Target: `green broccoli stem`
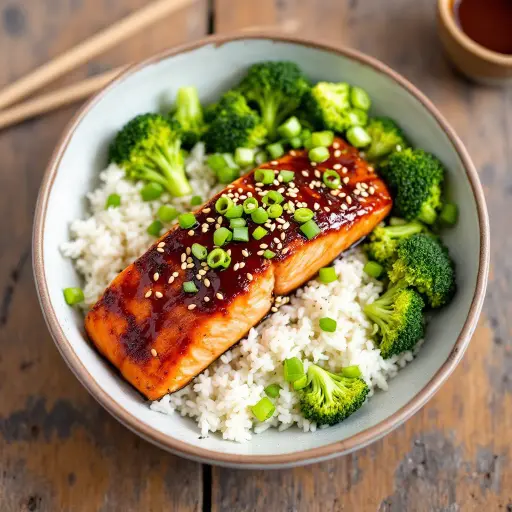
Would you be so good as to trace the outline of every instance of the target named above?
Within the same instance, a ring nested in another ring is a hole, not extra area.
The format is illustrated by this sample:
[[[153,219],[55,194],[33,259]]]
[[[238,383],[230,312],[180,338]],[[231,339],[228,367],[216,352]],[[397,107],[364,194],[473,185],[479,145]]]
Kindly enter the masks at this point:
[[[366,304],[363,309],[365,314],[378,326],[382,336],[384,335],[389,326],[389,322],[392,314],[392,309],[395,297],[402,287],[406,287],[407,283],[399,283],[388,289],[387,291],[371,304]]]
[[[427,203],[422,206],[420,213],[418,217],[419,220],[427,224],[432,224],[436,221],[437,217],[437,211],[431,204]]]
[[[412,221],[405,224],[397,225],[391,225],[384,228],[389,235],[393,238],[397,238],[408,237],[421,232],[425,229],[419,222]]]
[[[178,197],[191,194],[192,189],[185,172],[183,160],[180,154],[180,144],[175,144],[172,148],[162,147],[151,155],[151,159],[155,164],[165,178],[162,184],[172,196]]]
[[[180,122],[184,124],[195,123],[199,125],[203,122],[203,114],[201,105],[196,88],[194,87],[181,87],[178,91],[176,100],[177,108],[177,117]]]
[[[330,377],[328,373],[323,369],[316,365],[311,365],[308,369],[308,380],[312,382],[313,386],[321,389],[324,397],[324,401],[329,404],[333,404],[333,394],[335,387],[334,381]]]

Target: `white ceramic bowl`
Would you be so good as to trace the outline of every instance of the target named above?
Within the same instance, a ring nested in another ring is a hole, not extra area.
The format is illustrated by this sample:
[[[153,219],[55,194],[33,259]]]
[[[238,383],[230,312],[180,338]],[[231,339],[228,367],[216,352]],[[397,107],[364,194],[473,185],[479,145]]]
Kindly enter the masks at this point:
[[[378,61],[350,50],[294,39],[256,35],[211,37],[161,54],[131,68],[86,104],[68,126],[56,149],[43,181],[36,212],[34,234],[34,269],[42,308],[52,335],[65,360],[89,392],[116,418],[142,437],[167,450],[197,460],[229,466],[248,467],[283,467],[318,461],[349,452],[366,445],[390,432],[418,410],[439,388],[460,360],[477,322],[484,297],[488,271],[489,243],[488,220],[483,193],[476,172],[464,147],[435,107],[411,84]],[[282,434],[271,428],[244,445],[226,441],[215,435],[201,440],[195,423],[178,415],[166,416],[150,410],[147,403],[96,351],[85,336],[82,316],[63,302],[62,289],[81,282],[70,261],[62,257],[58,246],[68,238],[68,227],[71,221],[86,214],[84,195],[94,188],[98,173],[106,164],[106,149],[115,132],[136,114],[157,109],[163,100],[169,101],[180,86],[192,84],[198,86],[203,102],[212,101],[238,80],[249,64],[268,59],[296,61],[313,80],[346,81],[363,86],[372,97],[375,113],[391,116],[399,122],[412,142],[437,155],[447,167],[450,196],[460,206],[460,221],[444,238],[457,264],[458,293],[452,304],[437,315],[429,326],[426,342],[416,360],[391,381],[389,392],[377,392],[368,404],[342,424],[310,434],[291,429]]]

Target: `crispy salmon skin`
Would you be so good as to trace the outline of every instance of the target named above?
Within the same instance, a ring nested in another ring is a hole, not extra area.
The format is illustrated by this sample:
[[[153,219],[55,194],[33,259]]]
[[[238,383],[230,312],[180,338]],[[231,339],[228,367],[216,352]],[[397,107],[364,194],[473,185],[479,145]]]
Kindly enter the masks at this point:
[[[310,161],[305,150],[295,150],[277,160],[263,164],[260,168],[273,170],[274,182],[265,185],[255,181],[255,170],[240,178],[195,212],[197,225],[189,230],[175,226],[143,255],[116,277],[86,316],[85,324],[88,335],[97,348],[122,374],[127,380],[149,399],[154,400],[183,387],[240,339],[271,310],[275,296],[289,293],[315,275],[320,268],[328,264],[342,252],[367,234],[389,214],[393,201],[386,186],[354,148],[337,138],[329,149],[331,155],[327,161],[316,165]],[[222,248],[230,252],[231,264],[226,270],[212,269],[193,255],[191,248],[195,242],[213,250],[213,234],[217,226],[229,227],[227,219],[219,216],[214,207],[219,196],[226,195],[236,204],[242,204],[247,197],[256,197],[260,203],[270,189],[282,193],[284,210],[281,216],[262,225],[268,234],[256,241],[251,235],[258,226],[246,215],[249,242],[232,241]],[[294,219],[293,209],[307,207],[314,212],[314,221],[321,231],[309,240]],[[332,189],[324,184],[323,175],[326,170],[335,170],[340,178],[340,186]],[[295,173],[292,181],[284,183],[278,172],[282,170],[290,170]],[[183,282],[195,282],[197,293],[186,293],[183,289]]]

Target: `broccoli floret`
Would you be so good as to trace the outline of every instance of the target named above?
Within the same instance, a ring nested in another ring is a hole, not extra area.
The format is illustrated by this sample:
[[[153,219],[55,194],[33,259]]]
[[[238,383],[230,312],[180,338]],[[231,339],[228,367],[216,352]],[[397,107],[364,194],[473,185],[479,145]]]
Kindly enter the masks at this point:
[[[345,419],[360,408],[363,404],[369,391],[367,384],[359,377],[352,378],[334,374],[325,370],[314,364],[309,367],[307,372],[308,384],[301,392],[300,405],[304,417],[319,424],[333,425]]]
[[[384,265],[389,265],[394,260],[399,242],[403,239],[424,231],[426,229],[420,222],[414,221],[409,223],[391,226],[377,226],[370,235],[369,241],[365,246],[367,252],[370,259],[374,260]]]
[[[367,159],[371,161],[379,161],[395,151],[403,150],[409,146],[400,127],[391,119],[387,117],[376,117],[369,120],[366,129],[372,140],[371,144],[365,151]]]
[[[189,149],[195,145],[201,138],[206,128],[203,116],[203,110],[199,98],[197,89],[194,87],[182,87],[178,90],[175,108],[171,114],[171,118],[179,124],[183,147]]]
[[[395,211],[402,217],[409,221],[416,219],[428,224],[433,224],[442,205],[441,198],[441,188],[444,177],[444,170],[442,165],[436,157],[422,150],[409,148],[402,151],[393,153],[389,158],[387,164],[381,168],[381,173],[395,195]]]
[[[400,241],[397,250],[397,258],[388,274],[391,281],[401,286],[412,286],[425,296],[429,305],[435,309],[448,303],[452,298],[455,292],[455,276],[454,265],[447,250],[437,238],[424,234],[417,234]]]
[[[300,69],[295,63],[286,61],[271,61],[254,64],[250,67],[246,76],[241,83],[239,89],[249,102],[254,103],[258,106],[263,122],[271,140],[276,137],[278,126],[296,110],[300,105],[303,97],[310,88],[310,84]]]
[[[382,357],[386,359],[390,357],[412,349],[424,335],[424,325],[422,311],[424,307],[424,301],[418,293],[410,288],[403,288],[399,286],[393,286],[374,302],[365,306],[364,311],[370,320],[378,326],[378,332],[379,346]]]
[[[234,152],[238,147],[253,148],[264,144],[266,140],[267,131],[257,113],[249,107],[244,97],[239,92],[231,91],[224,95],[218,103],[209,109],[208,116],[211,121],[205,134],[204,138],[208,151],[219,153],[227,153]]]
[[[161,185],[173,196],[181,196],[190,194],[192,190],[185,173],[183,151],[182,153],[180,135],[172,121],[158,114],[148,113],[137,116],[126,124],[117,135],[110,147],[109,154],[109,160],[116,163],[125,170],[127,178],[149,182],[155,182]]]
[[[306,97],[305,104],[315,127],[319,129],[327,129],[342,133],[351,126],[349,114],[351,108],[350,99],[350,87],[348,83],[340,83],[318,82],[310,91]]]

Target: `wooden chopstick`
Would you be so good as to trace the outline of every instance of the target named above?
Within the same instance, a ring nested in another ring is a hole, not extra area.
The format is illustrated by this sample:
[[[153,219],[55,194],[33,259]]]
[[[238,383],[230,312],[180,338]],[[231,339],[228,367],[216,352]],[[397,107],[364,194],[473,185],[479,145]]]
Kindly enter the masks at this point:
[[[16,124],[33,117],[38,116],[84,99],[99,91],[118,75],[126,67],[121,67],[84,80],[70,86],[66,86],[31,100],[24,102],[9,109],[0,110],[0,130]],[[289,20],[278,27],[274,26],[269,26],[265,27],[259,26],[248,27],[240,30],[248,33],[258,31],[274,31],[278,28],[280,32],[289,33],[296,31],[299,25],[296,20]]]
[[[24,77],[7,86],[0,91],[0,109],[2,109],[45,85],[60,76],[86,62],[110,48],[173,12],[192,3],[197,0],[156,0],[151,2],[146,6],[128,16],[76,46],[30,73]]]

